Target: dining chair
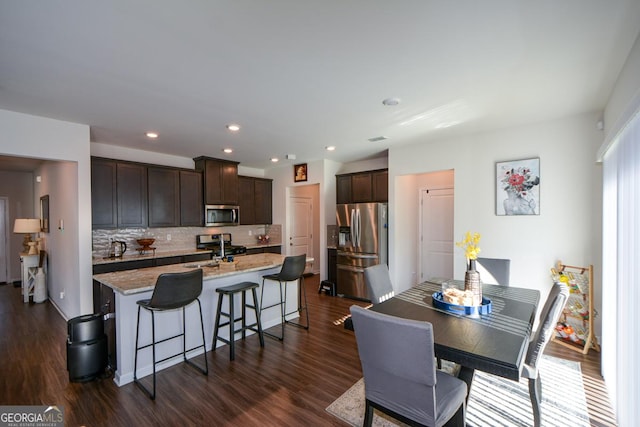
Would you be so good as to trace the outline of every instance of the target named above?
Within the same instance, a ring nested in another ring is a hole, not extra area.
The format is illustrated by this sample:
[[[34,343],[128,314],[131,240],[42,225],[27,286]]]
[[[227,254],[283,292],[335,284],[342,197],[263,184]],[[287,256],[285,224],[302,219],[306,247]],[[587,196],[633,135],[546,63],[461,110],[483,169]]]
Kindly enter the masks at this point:
[[[505,286],[509,286],[510,272],[510,259],[484,258],[478,257],[476,262],[477,270],[480,274],[481,282],[489,284],[496,284]]]
[[[350,307],[358,350],[363,372],[365,388],[365,411],[364,426],[372,426],[374,408],[410,425],[442,426],[450,420],[457,426],[465,426],[467,386],[465,382],[444,372],[437,370],[435,365],[433,328],[432,323],[400,318],[376,312],[355,305]]]
[[[539,363],[545,348],[551,338],[569,295],[569,289],[564,283],[556,282],[551,289],[539,317],[539,324],[536,332],[529,344],[524,364],[522,369],[521,376],[528,379],[529,385],[529,393],[531,401],[534,418],[534,426],[539,427],[541,424],[541,381],[539,371]]]
[[[378,304],[394,296],[394,289],[390,277],[388,268],[386,264],[378,264],[364,269],[364,277],[365,285],[367,289],[369,298],[373,304]]]

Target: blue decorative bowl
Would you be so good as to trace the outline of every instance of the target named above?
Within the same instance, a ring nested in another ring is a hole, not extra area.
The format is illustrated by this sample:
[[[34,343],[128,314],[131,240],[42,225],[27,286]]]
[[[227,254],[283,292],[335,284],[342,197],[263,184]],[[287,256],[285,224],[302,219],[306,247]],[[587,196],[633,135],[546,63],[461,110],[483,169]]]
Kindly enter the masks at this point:
[[[492,309],[492,304],[490,299],[483,297],[482,300],[482,305],[478,306],[465,306],[453,304],[446,302],[443,297],[442,292],[437,292],[432,295],[433,305],[436,308],[455,314],[474,317],[491,313]]]

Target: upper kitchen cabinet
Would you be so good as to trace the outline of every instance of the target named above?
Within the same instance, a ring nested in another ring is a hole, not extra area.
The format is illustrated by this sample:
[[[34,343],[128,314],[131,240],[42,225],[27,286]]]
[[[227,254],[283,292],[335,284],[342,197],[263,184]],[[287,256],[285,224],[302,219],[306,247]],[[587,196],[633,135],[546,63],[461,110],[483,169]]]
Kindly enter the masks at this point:
[[[353,203],[381,202],[388,202],[388,169],[370,171],[346,174],[336,175],[336,200],[337,204]]]
[[[147,197],[147,169],[145,165],[130,163],[123,163],[117,162],[117,184],[118,227],[146,227],[148,222],[147,219],[147,210],[148,206]]]
[[[203,204],[203,182],[202,173],[197,171],[179,170],[180,182],[180,226],[202,226],[204,217]]]
[[[204,203],[208,205],[238,205],[238,163],[229,161],[206,157],[199,157],[194,159],[196,170],[203,172],[204,188]]]
[[[180,175],[177,169],[158,167],[148,167],[148,204],[149,214],[148,223],[149,227],[167,227],[180,225]]]
[[[92,158],[91,162],[92,222],[93,228],[142,227],[146,227],[147,223],[147,168],[143,165],[106,159]]]
[[[240,225],[267,224],[272,224],[272,180],[268,179],[242,176],[239,176],[239,193]]]
[[[91,185],[92,207],[92,224],[93,228],[117,228],[117,206],[116,181],[117,173],[116,162],[111,160],[92,158],[91,163]]]
[[[202,174],[200,172],[166,167],[156,167],[148,166],[148,175],[149,227],[199,226],[203,224]]]

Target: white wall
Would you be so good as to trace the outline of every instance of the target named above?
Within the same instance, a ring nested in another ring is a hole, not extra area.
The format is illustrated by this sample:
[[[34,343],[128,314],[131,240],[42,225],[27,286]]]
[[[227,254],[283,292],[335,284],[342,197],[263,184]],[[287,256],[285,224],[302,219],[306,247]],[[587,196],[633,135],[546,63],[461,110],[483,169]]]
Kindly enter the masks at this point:
[[[71,218],[71,223],[65,223],[66,228],[71,236],[60,240],[56,250],[57,254],[51,254],[50,260],[66,257],[64,266],[50,265],[49,283],[56,286],[65,286],[67,298],[61,300],[58,295],[51,295],[53,301],[65,317],[70,318],[78,315],[92,312],[91,216],[89,126],[12,112],[0,109],[0,154],[58,161],[75,162],[75,170],[67,165],[53,171],[64,183],[57,194],[60,202],[66,204],[61,214]],[[35,194],[39,200],[40,193]]]
[[[283,254],[287,254],[289,237],[288,233],[287,200],[291,188],[313,184],[318,184],[319,196],[319,204],[318,208],[319,216],[319,260],[314,263],[318,266],[321,280],[325,279],[327,268],[326,264],[327,260],[326,248],[327,244],[326,228],[327,224],[335,224],[335,170],[339,169],[340,164],[329,160],[320,160],[307,163],[307,182],[293,183],[293,165],[291,164],[267,170],[266,177],[273,180],[273,222],[283,224]]]
[[[511,259],[511,284],[540,290],[544,299],[552,284],[549,269],[559,260],[572,265],[595,265],[596,289],[600,289],[601,242],[599,230],[601,223],[601,167],[595,163],[596,152],[603,139],[603,134],[595,128],[600,115],[593,113],[537,124],[475,134],[470,136],[394,148],[389,153],[390,199],[390,270],[397,287],[404,289],[413,285],[412,276],[416,268],[411,262],[415,257],[417,246],[410,243],[417,229],[417,194],[418,180],[406,176],[428,172],[453,169],[455,174],[455,197],[454,239],[460,241],[467,230],[482,233],[480,246],[484,254]],[[540,198],[540,216],[495,216],[495,162],[539,157],[541,170]],[[464,253],[456,248],[454,266],[455,277],[463,280],[465,268]]]

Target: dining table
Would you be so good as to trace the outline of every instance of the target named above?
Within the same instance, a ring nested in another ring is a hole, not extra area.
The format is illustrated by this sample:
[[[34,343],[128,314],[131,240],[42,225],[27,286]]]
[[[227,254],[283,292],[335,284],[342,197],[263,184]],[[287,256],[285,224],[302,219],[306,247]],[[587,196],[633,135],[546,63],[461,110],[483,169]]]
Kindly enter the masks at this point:
[[[430,322],[433,326],[435,354],[437,358],[459,364],[460,370],[458,377],[466,382],[470,390],[476,370],[482,371],[519,382],[521,369],[525,359],[540,297],[539,290],[520,287],[482,284],[482,294],[491,304],[491,313],[467,315],[462,312],[440,308],[442,304],[434,305],[433,296],[444,289],[442,285],[464,287],[463,282],[444,278],[434,278],[412,287],[383,302],[369,307],[374,311],[398,317]]]

